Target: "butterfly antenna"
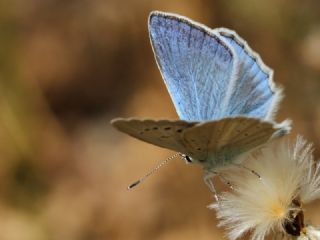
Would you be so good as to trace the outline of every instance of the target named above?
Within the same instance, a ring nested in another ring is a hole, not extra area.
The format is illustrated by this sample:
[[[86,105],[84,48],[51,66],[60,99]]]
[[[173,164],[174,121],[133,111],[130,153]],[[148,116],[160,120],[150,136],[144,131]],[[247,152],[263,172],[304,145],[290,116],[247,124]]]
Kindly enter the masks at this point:
[[[130,190],[135,187],[139,184],[141,183],[147,178],[152,175],[156,172],[162,167],[167,164],[172,160],[176,158],[177,156],[181,156],[181,153],[177,153],[169,157],[163,161],[149,172],[144,176],[138,180],[129,185],[127,189]]]

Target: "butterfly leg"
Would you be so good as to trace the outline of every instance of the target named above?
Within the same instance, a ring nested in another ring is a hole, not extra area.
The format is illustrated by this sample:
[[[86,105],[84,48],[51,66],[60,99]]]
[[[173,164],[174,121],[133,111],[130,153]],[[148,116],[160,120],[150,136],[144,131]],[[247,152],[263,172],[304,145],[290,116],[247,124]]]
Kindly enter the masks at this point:
[[[212,174],[212,175],[211,179],[212,178],[217,175],[223,183],[229,187],[230,189],[234,189],[233,186],[228,179],[218,172],[213,171],[211,170],[207,170],[207,172]]]
[[[244,165],[235,163],[233,163],[233,165],[248,171],[255,175],[261,180],[261,178],[260,174],[259,174],[254,170],[249,168]]]
[[[216,173],[219,177],[221,181],[231,189],[233,190],[234,189],[233,186],[228,179],[221,174],[217,173]]]
[[[216,189],[215,188],[212,180],[215,175],[216,177],[217,173],[210,171],[205,171],[204,176],[203,178],[205,183],[208,187],[211,192],[213,193],[216,200],[218,202],[219,200]]]

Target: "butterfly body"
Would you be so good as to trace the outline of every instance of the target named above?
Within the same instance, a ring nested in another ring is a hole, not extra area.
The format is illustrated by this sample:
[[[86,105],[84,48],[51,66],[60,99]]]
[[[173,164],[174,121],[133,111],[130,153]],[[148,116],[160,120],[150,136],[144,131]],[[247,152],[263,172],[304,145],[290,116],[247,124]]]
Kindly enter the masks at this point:
[[[290,129],[286,122],[282,124],[274,124],[270,122],[255,118],[248,118],[244,116],[235,116],[211,121],[193,122],[182,120],[142,120],[130,118],[128,119],[118,118],[113,120],[112,123],[116,128],[136,138],[164,148],[170,149],[181,153],[189,157],[192,163],[196,163],[202,165],[205,170],[215,170],[228,165],[234,161],[236,157],[266,143],[270,139],[278,137],[287,134]]]
[[[263,63],[258,54],[254,53],[243,39],[231,30],[223,28],[212,29],[184,17],[178,15],[156,11],[151,13],[149,20],[149,33],[156,60],[161,73],[177,112],[181,120],[164,120],[115,119],[111,122],[117,129],[143,141],[182,153],[189,157],[193,163],[201,164],[207,170],[215,170],[229,165],[235,162],[238,156],[262,145],[271,139],[285,135],[290,131],[290,121],[279,123],[274,122],[273,118],[282,95],[282,90],[276,87],[273,81],[273,71]]]

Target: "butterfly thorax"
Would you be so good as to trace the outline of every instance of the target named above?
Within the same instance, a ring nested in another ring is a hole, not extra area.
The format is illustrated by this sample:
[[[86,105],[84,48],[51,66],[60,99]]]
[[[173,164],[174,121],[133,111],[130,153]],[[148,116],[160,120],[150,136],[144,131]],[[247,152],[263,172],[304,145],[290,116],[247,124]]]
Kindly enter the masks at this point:
[[[234,162],[235,158],[239,155],[239,153],[226,147],[216,152],[208,152],[205,157],[203,156],[200,157],[196,155],[187,155],[191,160],[192,163],[200,164],[205,170],[209,170],[221,168],[222,168],[231,164],[230,163]]]

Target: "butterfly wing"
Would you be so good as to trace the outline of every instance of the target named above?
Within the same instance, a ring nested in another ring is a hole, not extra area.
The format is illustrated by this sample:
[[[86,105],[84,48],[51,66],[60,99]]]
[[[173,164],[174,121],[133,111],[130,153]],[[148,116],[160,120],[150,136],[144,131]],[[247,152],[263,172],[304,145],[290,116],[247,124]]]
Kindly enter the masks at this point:
[[[281,126],[271,121],[281,96],[281,90],[275,87],[272,78],[272,70],[263,64],[259,56],[251,50],[247,44],[235,32],[225,29],[210,29],[187,18],[169,13],[152,12],[149,19],[149,34],[159,68],[180,118],[187,121],[117,119],[113,121],[113,125],[120,130],[132,136],[155,145],[188,154],[195,159],[203,161],[205,166],[212,168],[226,164],[233,161],[234,157],[261,145],[274,136],[280,136],[286,134],[290,129],[288,121]],[[206,121],[213,120],[208,122],[199,123],[195,121]],[[240,115],[249,117],[240,117]]]
[[[234,68],[234,59],[233,52],[221,39],[218,34],[214,33],[208,28],[184,17],[172,14],[159,12],[152,12],[149,19],[149,32],[156,59],[161,72],[178,114],[181,119],[192,121],[199,121],[216,119],[222,117],[223,109],[222,107],[226,97],[226,90],[233,78]]]
[[[226,116],[239,115],[245,115],[263,119],[272,120],[277,108],[277,106],[282,97],[281,93],[281,89],[276,87],[273,81],[273,71],[263,63],[259,55],[250,49],[246,41],[239,37],[234,31],[223,28],[214,29],[214,32],[218,33],[226,43],[227,42],[235,52],[237,57],[238,67],[237,72],[238,70],[237,78],[234,79],[230,86],[228,101],[225,102],[224,110]]]
[[[147,120],[129,119],[125,119],[119,118],[113,120],[111,122],[114,127],[123,132],[141,140],[158,146],[180,152],[185,152],[185,148],[184,144],[182,140],[182,135],[185,130],[189,128],[194,126],[197,122],[188,122],[180,120],[173,121],[167,120]]]
[[[243,117],[235,117],[233,118],[225,118],[220,120],[201,123],[185,131],[183,135],[183,140],[188,153],[193,159],[197,160],[207,168],[216,168],[228,164],[234,160],[236,156],[251,150],[265,143],[271,138],[280,136],[288,133],[290,129],[289,125],[285,121],[282,125],[277,125],[271,122],[263,121],[259,119]]]

